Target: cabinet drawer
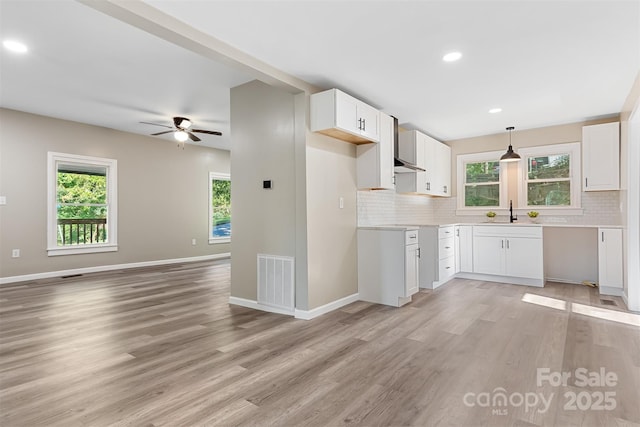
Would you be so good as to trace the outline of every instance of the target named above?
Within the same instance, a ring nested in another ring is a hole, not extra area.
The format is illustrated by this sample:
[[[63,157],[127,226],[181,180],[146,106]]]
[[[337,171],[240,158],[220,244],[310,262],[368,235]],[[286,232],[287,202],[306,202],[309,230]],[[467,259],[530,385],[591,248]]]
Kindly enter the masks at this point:
[[[440,282],[446,280],[454,274],[455,274],[455,258],[456,257],[452,256],[447,258],[439,260],[439,276],[438,278]]]
[[[452,226],[447,226],[445,227],[440,227],[438,230],[438,235],[439,239],[450,237],[454,237],[454,227]]]
[[[448,258],[454,255],[454,236],[446,238],[439,239],[439,259],[443,259]]]
[[[409,245],[410,244],[417,244],[418,242],[418,230],[412,230],[410,231],[406,231],[405,234],[405,244]]]
[[[525,226],[503,225],[488,225],[486,226],[473,226],[473,236],[496,236],[508,238],[509,237],[519,237],[542,238],[542,226]]]

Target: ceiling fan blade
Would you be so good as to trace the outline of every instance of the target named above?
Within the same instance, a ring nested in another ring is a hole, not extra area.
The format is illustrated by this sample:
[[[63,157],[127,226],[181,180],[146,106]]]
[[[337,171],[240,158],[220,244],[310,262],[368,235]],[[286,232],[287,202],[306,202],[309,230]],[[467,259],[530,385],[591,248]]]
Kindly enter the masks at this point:
[[[168,133],[174,132],[174,130],[167,130],[169,131],[164,131],[156,133],[151,134],[152,136],[156,136]]]
[[[169,126],[161,124],[154,123],[148,122],[139,122],[139,123],[152,125],[156,126],[160,126],[165,127],[170,129],[174,129],[170,126]]]
[[[197,129],[194,129],[190,131],[193,132],[195,132],[209,134],[220,136],[222,135],[222,133],[218,131],[213,131]]]
[[[187,132],[189,136],[190,139],[195,142],[201,141],[201,139],[196,136],[192,133],[191,132]]]

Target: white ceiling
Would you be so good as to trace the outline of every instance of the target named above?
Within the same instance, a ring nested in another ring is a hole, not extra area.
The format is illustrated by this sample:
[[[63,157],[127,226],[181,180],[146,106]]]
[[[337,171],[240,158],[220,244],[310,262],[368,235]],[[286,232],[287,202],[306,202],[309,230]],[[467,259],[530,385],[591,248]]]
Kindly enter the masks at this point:
[[[507,125],[521,129],[572,122],[619,113],[640,66],[640,1],[315,1],[175,1],[147,0],[149,4],[281,70],[322,88],[338,87],[399,118],[405,126],[420,129],[443,140],[503,132]],[[225,137],[203,136],[205,144],[229,148],[229,88],[253,78],[246,73],[234,70],[192,53],[73,1],[1,1],[0,36],[21,38],[32,47],[30,53],[19,58],[2,51],[0,106],[144,134],[157,130],[139,121],[167,122],[175,114],[192,118],[196,127],[221,130]],[[442,63],[443,53],[459,49],[464,57],[456,63]],[[487,114],[491,107],[502,107],[503,113]]]

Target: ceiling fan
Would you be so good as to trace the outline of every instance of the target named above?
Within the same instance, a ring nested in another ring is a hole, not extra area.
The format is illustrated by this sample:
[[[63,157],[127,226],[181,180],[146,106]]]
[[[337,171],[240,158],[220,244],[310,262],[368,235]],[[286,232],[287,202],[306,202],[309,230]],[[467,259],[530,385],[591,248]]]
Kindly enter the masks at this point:
[[[173,127],[161,124],[146,122],[140,122],[140,123],[169,128],[170,130],[154,133],[150,135],[155,136],[173,132],[176,140],[183,144],[188,138],[195,142],[202,141],[193,133],[201,133],[219,136],[223,134],[218,131],[214,131],[199,129],[191,129],[192,123],[190,119],[183,117],[173,117]]]

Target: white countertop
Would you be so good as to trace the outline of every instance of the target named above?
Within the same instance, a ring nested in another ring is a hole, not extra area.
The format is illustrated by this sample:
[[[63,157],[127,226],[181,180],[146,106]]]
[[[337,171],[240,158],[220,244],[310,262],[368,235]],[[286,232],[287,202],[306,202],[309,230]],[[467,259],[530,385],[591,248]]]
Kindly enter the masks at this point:
[[[380,225],[378,226],[366,226],[358,227],[358,229],[365,230],[379,230],[400,231],[407,231],[418,230],[420,226],[416,225]]]
[[[399,224],[393,225],[386,225],[359,227],[357,228],[364,229],[404,229],[409,230],[421,227],[440,227],[460,225],[483,226],[522,226],[533,227],[556,228],[609,228],[620,229],[624,227],[621,225],[609,225],[587,224],[580,224],[558,223],[554,222],[546,223],[535,223],[528,221],[517,221],[513,223],[503,222],[490,222],[471,223],[459,222],[454,223],[450,222],[421,224],[409,224],[403,225]]]

